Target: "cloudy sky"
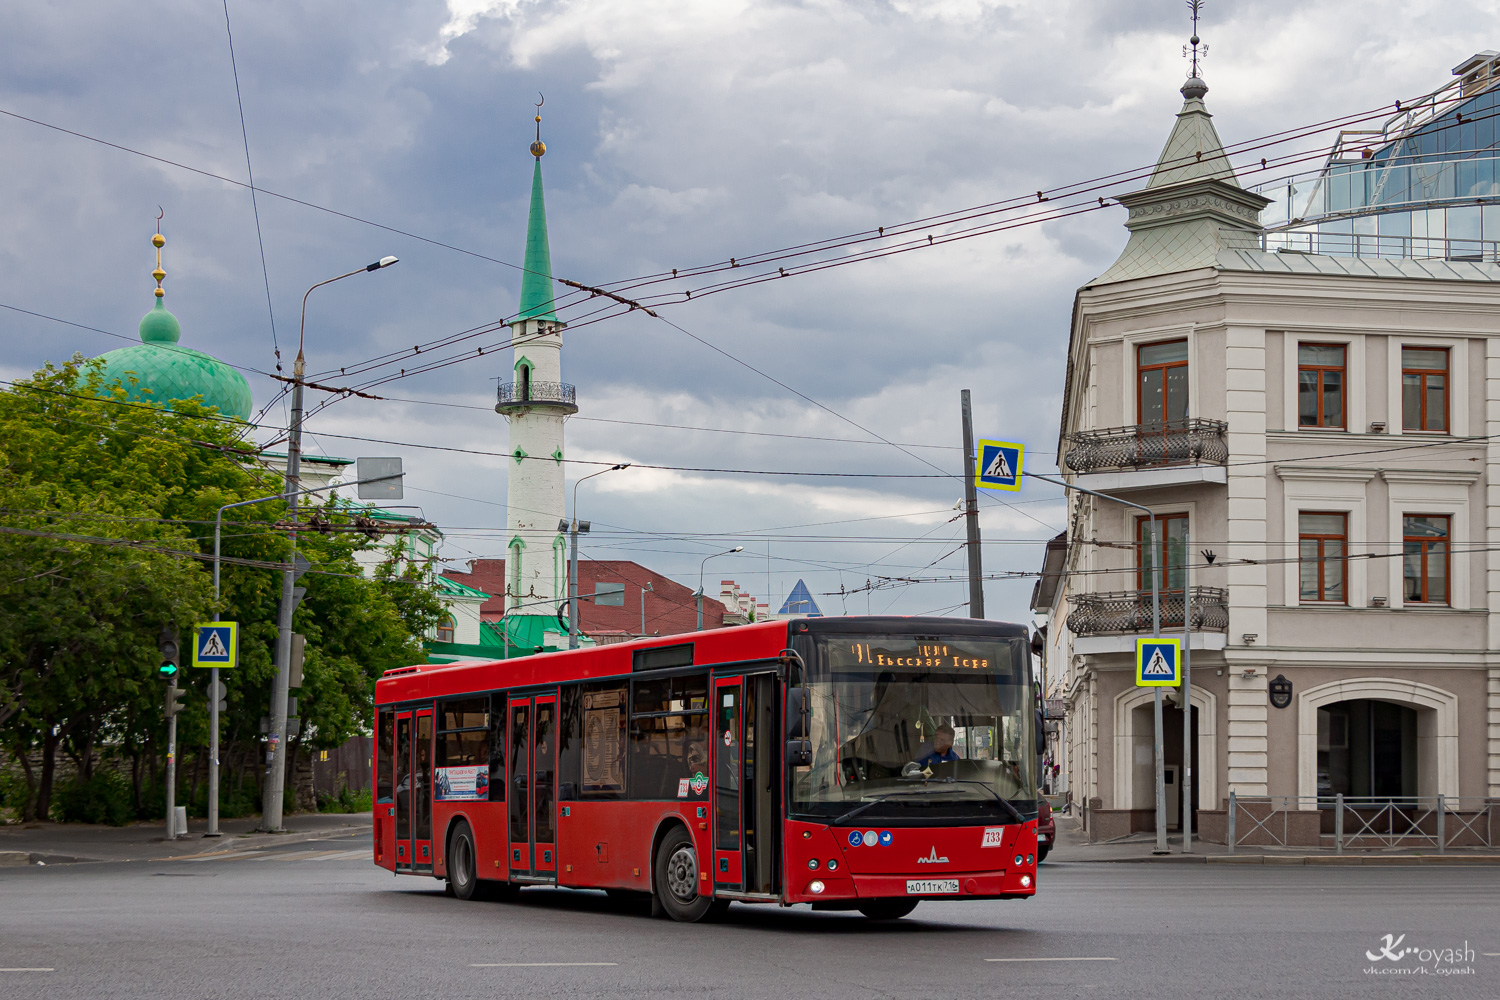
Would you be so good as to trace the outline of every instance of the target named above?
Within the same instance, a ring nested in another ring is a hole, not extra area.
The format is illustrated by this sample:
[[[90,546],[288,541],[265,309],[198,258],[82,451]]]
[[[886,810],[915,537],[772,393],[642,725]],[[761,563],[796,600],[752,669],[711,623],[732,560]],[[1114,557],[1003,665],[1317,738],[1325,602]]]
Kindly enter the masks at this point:
[[[11,7],[0,43],[0,190],[8,232],[0,256],[0,377],[125,345],[122,339],[14,312],[17,308],[133,338],[150,302],[154,215],[164,208],[168,303],[184,324],[184,343],[248,369],[257,407],[273,402],[276,344],[291,367],[301,294],[313,283],[392,253],[400,265],[317,292],[307,315],[310,369],[332,370],[497,321],[515,311],[523,249],[533,102],[544,92],[545,173],[555,273],[595,285],[889,226],[1152,163],[1179,107],[1188,19],[1180,0],[511,0],[229,1],[245,129],[257,186],[293,199],[259,196],[264,275],[248,189],[182,167],[244,181],[247,167],[222,0],[159,0],[149,5],[74,0]],[[636,559],[695,587],[702,556],[742,543],[747,552],[710,563],[709,582],[731,577],[776,607],[799,576],[820,596],[884,577],[963,575],[957,480],[910,477],[959,472],[959,389],[972,388],[979,435],[1028,442],[1033,468],[1052,465],[1072,291],[1106,268],[1124,244],[1123,210],[1114,208],[747,287],[662,310],[681,330],[638,313],[569,332],[563,362],[582,409],[567,427],[571,458],[700,468],[875,473],[894,478],[815,478],[630,469],[588,483],[580,515],[595,522],[587,557]],[[1241,141],[1427,93],[1474,50],[1500,47],[1496,0],[1209,0],[1203,25],[1210,106],[1225,142]],[[342,456],[402,454],[411,502],[446,529],[451,560],[503,554],[505,460],[427,447],[505,452],[507,425],[491,408],[509,353],[481,357],[379,386],[386,401],[341,400],[311,418],[308,450]],[[1010,507],[984,500],[985,570],[1035,570],[1042,541],[1063,526],[1057,490],[1031,482]],[[825,612],[962,612],[963,583],[935,582],[819,598]],[[989,616],[1024,621],[1031,579],[988,583]],[[286,409],[273,404],[259,440],[273,440]],[[177,163],[149,159],[57,130],[65,129]],[[868,434],[924,448],[894,449]]]

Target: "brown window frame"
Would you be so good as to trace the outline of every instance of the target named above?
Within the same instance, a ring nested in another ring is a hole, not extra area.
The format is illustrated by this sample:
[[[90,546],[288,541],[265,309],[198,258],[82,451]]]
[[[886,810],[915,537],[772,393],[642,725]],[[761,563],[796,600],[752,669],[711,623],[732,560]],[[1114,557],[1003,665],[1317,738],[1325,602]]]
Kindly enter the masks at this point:
[[[1401,387],[1404,394],[1406,375],[1416,375],[1420,378],[1418,391],[1420,414],[1418,427],[1410,427],[1405,425],[1404,398],[1402,428],[1405,432],[1451,434],[1451,413],[1450,392],[1452,384],[1452,350],[1447,347],[1432,347],[1421,345],[1404,345],[1400,346],[1403,353],[1409,348],[1415,350],[1441,350],[1447,360],[1447,365],[1444,369],[1408,368],[1403,361],[1401,369],[1402,382]],[[1445,378],[1443,393],[1443,426],[1439,428],[1428,428],[1427,409],[1427,378],[1432,375],[1439,375]]]
[[[1298,510],[1299,524],[1298,540],[1299,560],[1298,590],[1300,603],[1313,604],[1348,605],[1348,585],[1348,511],[1336,511]],[[1316,559],[1318,569],[1317,598],[1302,598],[1300,568],[1303,562],[1301,555],[1302,542],[1312,540],[1318,541],[1318,552]],[[1325,568],[1330,558],[1324,554],[1324,541],[1339,541],[1342,545],[1344,555],[1336,560],[1340,565],[1339,587],[1343,597],[1331,598],[1325,596],[1328,588],[1325,584]],[[1301,531],[1300,520],[1303,514],[1321,516],[1339,516],[1344,524],[1342,533],[1334,534]]]
[[[1304,364],[1298,359],[1297,372],[1297,425],[1299,429],[1324,429],[1347,430],[1349,405],[1348,353],[1349,347],[1348,343],[1302,341],[1297,341],[1298,354],[1302,347],[1333,347],[1343,350],[1344,362],[1341,366]],[[1325,423],[1324,404],[1323,372],[1336,371],[1341,375],[1341,399],[1342,423],[1336,424]],[[1301,423],[1301,374],[1306,371],[1319,373],[1315,395],[1317,406],[1316,424],[1305,424]]]
[[[1172,571],[1167,547],[1170,537],[1168,522],[1181,519],[1185,525],[1189,524],[1189,512],[1175,512],[1156,515],[1158,533],[1157,544],[1161,561],[1160,565],[1165,568],[1162,578],[1162,594],[1181,592],[1181,588],[1172,588],[1171,583]],[[1138,590],[1148,594],[1151,590],[1151,581],[1146,575],[1146,568],[1143,557],[1146,545],[1145,534],[1149,527],[1151,518],[1147,516],[1138,516],[1136,527],[1136,554],[1137,584]]]
[[[1144,410],[1145,393],[1141,392],[1141,383],[1146,375],[1159,373],[1161,381],[1161,395],[1163,406],[1162,424],[1169,424],[1176,419],[1186,419],[1186,414],[1181,418],[1171,418],[1166,415],[1167,395],[1167,373],[1174,368],[1188,368],[1190,364],[1190,357],[1179,361],[1142,365],[1141,360],[1141,352],[1151,348],[1180,343],[1186,346],[1188,342],[1185,337],[1136,345],[1136,377],[1137,425],[1145,425]]]
[[[1403,555],[1402,594],[1403,604],[1417,604],[1439,606],[1452,606],[1453,584],[1451,559],[1453,538],[1452,533],[1453,516],[1449,514],[1409,513],[1403,511]],[[1407,599],[1405,591],[1405,546],[1412,543],[1420,544],[1422,596],[1419,600]],[[1443,572],[1445,599],[1440,602],[1430,600],[1428,583],[1432,576],[1428,571],[1428,552],[1432,544],[1439,542],[1443,545]],[[1410,536],[1406,534],[1405,520],[1418,517],[1436,519],[1441,519],[1447,523],[1447,532],[1441,540],[1422,536]]]

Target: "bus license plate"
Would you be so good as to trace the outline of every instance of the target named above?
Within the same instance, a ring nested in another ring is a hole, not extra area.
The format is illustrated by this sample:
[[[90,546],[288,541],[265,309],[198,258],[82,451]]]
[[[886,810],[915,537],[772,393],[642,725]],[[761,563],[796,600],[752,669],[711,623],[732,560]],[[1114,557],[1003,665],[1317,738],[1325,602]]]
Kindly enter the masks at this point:
[[[928,879],[926,880],[908,880],[906,884],[906,893],[911,894],[957,894],[959,890],[959,884],[957,879]]]

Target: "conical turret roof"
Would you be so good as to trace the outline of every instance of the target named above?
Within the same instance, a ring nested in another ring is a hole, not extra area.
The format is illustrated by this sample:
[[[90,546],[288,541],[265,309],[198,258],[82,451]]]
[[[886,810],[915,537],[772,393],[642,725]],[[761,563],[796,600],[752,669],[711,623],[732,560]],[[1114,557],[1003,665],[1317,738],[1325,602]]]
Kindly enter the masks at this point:
[[[1223,243],[1222,230],[1260,232],[1259,211],[1270,201],[1240,187],[1203,99],[1208,87],[1196,76],[1182,85],[1184,103],[1145,189],[1118,198],[1130,213],[1126,226],[1132,235],[1118,259],[1093,285],[1214,266]]]

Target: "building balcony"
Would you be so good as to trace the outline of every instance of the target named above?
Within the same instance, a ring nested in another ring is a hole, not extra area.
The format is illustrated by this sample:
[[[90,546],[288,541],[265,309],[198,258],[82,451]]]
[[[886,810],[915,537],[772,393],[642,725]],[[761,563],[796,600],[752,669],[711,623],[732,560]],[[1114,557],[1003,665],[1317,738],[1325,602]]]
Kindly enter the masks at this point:
[[[535,409],[548,409],[570,414],[577,412],[575,387],[567,383],[527,380],[519,382],[502,383],[498,385],[496,411],[503,414],[510,414]]]
[[[1150,589],[1133,591],[1080,594],[1071,596],[1071,610],[1067,618],[1067,627],[1075,636],[1150,635],[1152,627],[1152,595]],[[1192,632],[1197,633],[1210,632],[1227,633],[1229,622],[1226,590],[1222,588],[1191,587]],[[1184,620],[1184,594],[1180,590],[1161,593],[1160,622],[1162,630],[1181,631]]]
[[[1064,461],[1068,470],[1085,477],[1088,488],[1104,493],[1206,482],[1227,483],[1227,422],[1189,417],[1178,420],[1083,431],[1069,436]]]

